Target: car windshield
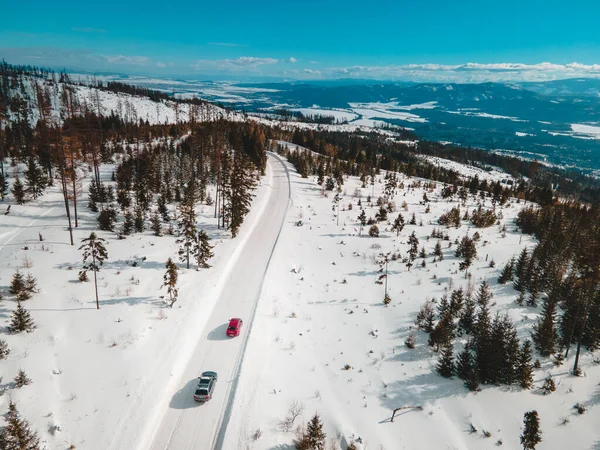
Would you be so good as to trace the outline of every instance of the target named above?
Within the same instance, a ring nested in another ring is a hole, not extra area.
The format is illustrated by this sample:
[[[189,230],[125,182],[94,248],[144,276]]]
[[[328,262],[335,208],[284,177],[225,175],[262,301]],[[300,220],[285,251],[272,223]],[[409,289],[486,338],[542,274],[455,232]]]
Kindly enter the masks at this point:
[[[229,325],[228,330],[234,330],[237,328],[234,326],[230,326]]]
[[[200,389],[196,390],[195,396],[196,395],[208,395],[208,390],[204,389]]]

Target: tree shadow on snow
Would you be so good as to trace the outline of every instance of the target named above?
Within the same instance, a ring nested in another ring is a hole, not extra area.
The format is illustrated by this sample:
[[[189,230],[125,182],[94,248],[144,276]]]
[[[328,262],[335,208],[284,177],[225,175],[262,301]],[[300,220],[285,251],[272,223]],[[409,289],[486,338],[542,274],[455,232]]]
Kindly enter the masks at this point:
[[[185,386],[174,394],[170,402],[169,407],[173,409],[190,409],[203,404],[195,401],[193,397],[195,389],[198,383],[198,379],[194,379],[189,381]]]
[[[407,405],[422,406],[429,402],[442,398],[455,397],[463,397],[471,393],[468,389],[464,387],[463,381],[456,377],[452,379],[445,379],[434,373],[427,373],[410,378],[399,380],[388,385],[384,392],[388,395],[380,398],[382,406],[390,410]]]
[[[148,304],[153,305],[160,301],[162,305],[162,300],[153,297],[119,297],[121,298],[107,299],[100,298],[99,302],[101,307],[106,306],[121,304],[125,303],[130,305],[143,304]],[[95,299],[94,299],[87,303],[93,303],[95,306]]]
[[[228,327],[228,324],[225,323],[220,325],[214,329],[209,332],[208,337],[207,335],[208,340],[215,341],[220,341],[233,339],[225,334]]]

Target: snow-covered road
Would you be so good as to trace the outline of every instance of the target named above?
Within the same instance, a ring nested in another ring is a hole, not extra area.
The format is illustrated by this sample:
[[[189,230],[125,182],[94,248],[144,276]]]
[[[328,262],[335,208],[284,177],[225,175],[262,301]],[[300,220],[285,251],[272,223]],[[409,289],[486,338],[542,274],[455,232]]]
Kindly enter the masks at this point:
[[[234,403],[235,385],[243,357],[246,342],[266,271],[287,211],[290,194],[289,176],[283,163],[276,156],[269,156],[269,162],[273,175],[268,206],[256,223],[251,233],[241,249],[215,307],[198,342],[189,342],[195,349],[180,381],[180,389],[172,398],[153,439],[152,448],[156,450],[171,449],[209,449],[217,446],[220,427],[228,422],[223,420]],[[206,370],[217,371],[219,378],[212,399],[204,404],[198,404],[192,398],[199,374]],[[237,338],[228,338],[225,333],[228,321],[232,316],[244,319],[241,336]]]

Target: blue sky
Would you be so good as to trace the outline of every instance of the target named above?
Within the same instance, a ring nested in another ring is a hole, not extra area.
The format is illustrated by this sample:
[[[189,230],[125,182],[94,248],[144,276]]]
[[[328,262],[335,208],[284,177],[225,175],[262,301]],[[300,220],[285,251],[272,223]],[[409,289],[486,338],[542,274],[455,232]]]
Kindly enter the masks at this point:
[[[481,81],[503,79],[548,79],[581,76],[600,76],[600,36],[597,32],[598,3],[591,1],[525,0],[517,1],[457,0],[402,1],[398,0],[347,1],[307,0],[253,1],[239,0],[167,2],[152,0],[141,2],[88,2],[65,0],[58,3],[45,1],[7,2],[3,7],[4,19],[0,34],[0,56],[12,63],[26,63],[96,72],[105,71],[135,74],[224,78],[269,77],[305,79],[349,77],[400,80]]]

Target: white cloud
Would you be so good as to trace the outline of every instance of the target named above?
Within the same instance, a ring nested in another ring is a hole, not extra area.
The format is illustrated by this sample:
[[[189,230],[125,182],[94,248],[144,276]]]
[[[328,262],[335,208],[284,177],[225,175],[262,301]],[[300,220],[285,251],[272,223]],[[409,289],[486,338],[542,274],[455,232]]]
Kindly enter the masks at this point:
[[[280,60],[275,58],[265,57],[254,57],[244,56],[233,59],[209,60],[199,60],[189,66],[194,69],[200,71],[232,72],[249,71],[254,71],[261,66],[268,66],[275,65],[281,62],[286,62],[290,60]]]
[[[294,63],[298,62],[298,59],[294,57],[290,57],[288,60],[288,62],[293,63]]]
[[[545,81],[557,79],[580,77],[587,77],[600,78],[600,64],[585,65],[580,63],[558,64],[546,62],[535,64],[509,63],[469,63],[457,65],[425,64],[392,65],[380,66],[365,66],[333,67],[320,70],[321,75],[326,78],[346,77],[353,78],[371,78],[385,80],[406,80],[440,82],[472,82],[501,81],[505,82],[516,81]],[[310,75],[309,71],[303,73]]]
[[[275,64],[280,61],[274,58],[269,58],[247,57],[239,57],[232,60],[223,60],[224,62],[229,63],[236,65],[243,66],[256,66],[266,64]]]
[[[113,55],[100,55],[100,58],[105,60],[110,63],[115,64],[138,65],[142,65],[146,64],[150,62],[150,58],[143,56],[135,56]]]

